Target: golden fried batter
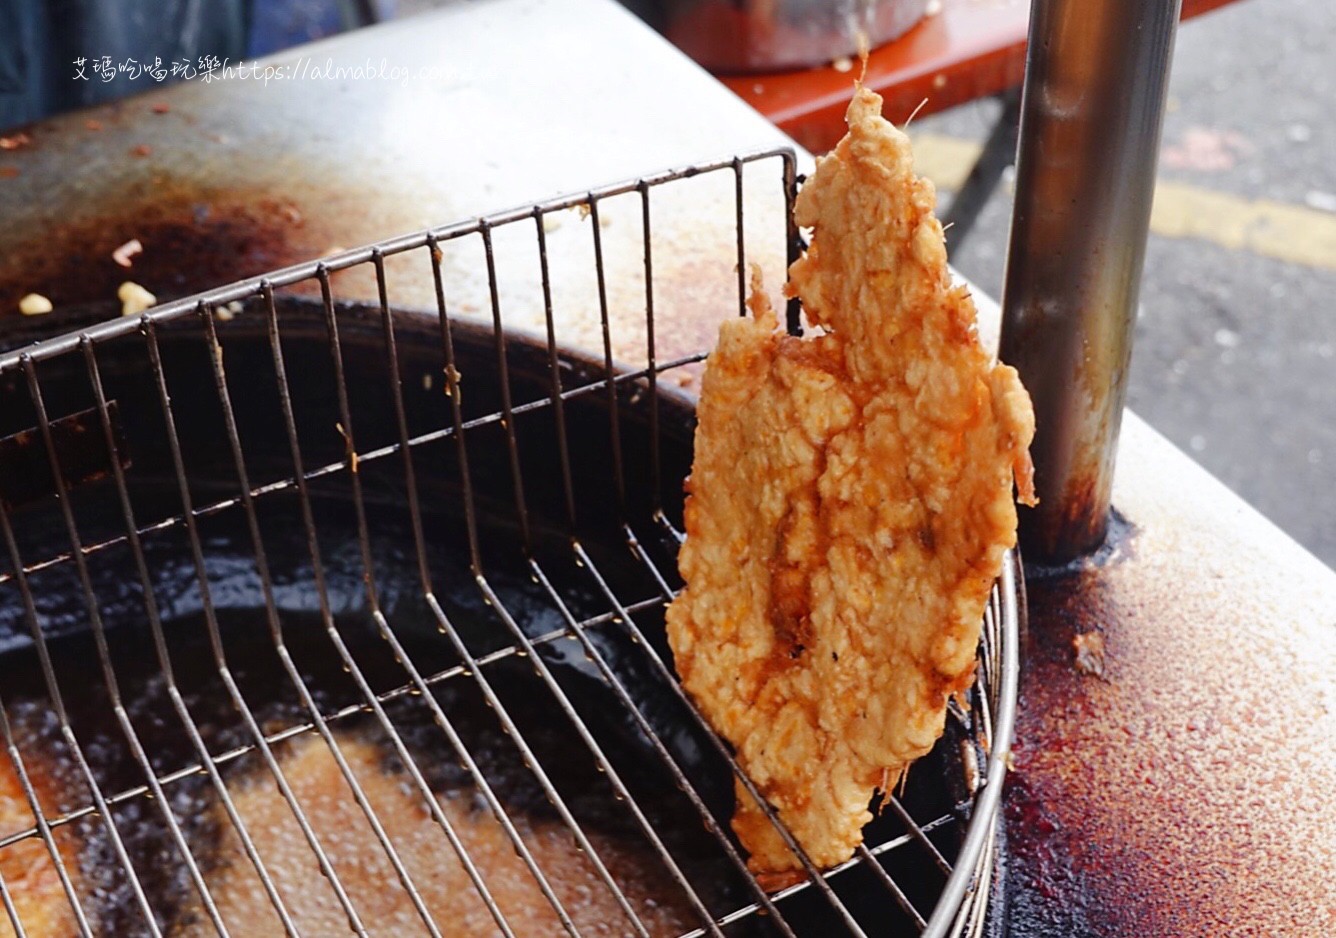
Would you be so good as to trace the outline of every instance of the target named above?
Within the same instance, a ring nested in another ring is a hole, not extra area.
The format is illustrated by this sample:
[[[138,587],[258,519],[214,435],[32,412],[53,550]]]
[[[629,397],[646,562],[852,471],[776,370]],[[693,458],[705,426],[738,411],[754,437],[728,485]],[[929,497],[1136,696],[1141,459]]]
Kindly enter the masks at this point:
[[[880,116],[881,97],[859,86],[848,112],[849,133],[819,165],[796,201],[796,221],[814,231],[809,251],[791,267],[787,293],[798,296],[819,334],[802,340],[777,333],[777,318],[755,282],[750,303],[754,316],[725,323],[703,379],[680,569],[687,586],[667,611],[668,635],[682,682],[717,730],[734,745],[741,764],[818,867],[829,867],[852,856],[876,793],[887,789],[941,735],[947,699],[970,685],[985,601],[1016,530],[1013,478],[1023,501],[1033,502],[1028,446],[1034,431],[1031,403],[1013,368],[991,363],[975,332],[975,310],[965,287],[953,286],[931,184],[913,175],[909,140]],[[779,874],[800,866],[764,814],[739,785],[734,827],[758,873]]]

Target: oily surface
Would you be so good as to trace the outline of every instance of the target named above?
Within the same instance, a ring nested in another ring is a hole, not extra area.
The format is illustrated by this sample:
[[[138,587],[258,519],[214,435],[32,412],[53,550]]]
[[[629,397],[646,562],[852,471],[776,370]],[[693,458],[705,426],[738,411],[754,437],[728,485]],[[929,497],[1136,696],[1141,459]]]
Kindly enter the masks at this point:
[[[888,790],[912,760],[929,751],[942,729],[947,699],[971,683],[983,606],[1017,526],[1012,481],[1030,499],[1028,444],[1034,432],[1030,402],[1013,369],[992,363],[977,340],[974,308],[966,289],[952,284],[931,184],[914,176],[908,139],[880,116],[880,97],[860,87],[849,109],[850,132],[804,186],[796,205],[797,223],[814,231],[809,251],[790,270],[789,294],[801,297],[814,337],[784,337],[762,292],[754,290],[752,317],[725,323],[704,375],[680,569],[687,586],[668,611],[668,633],[682,682],[719,732],[733,744],[744,768],[818,867],[837,864],[853,854],[876,792]],[[734,827],[759,873],[792,872],[799,863],[759,807],[740,789]]]
[[[304,739],[280,763],[351,904],[367,927],[399,935],[427,934],[425,923],[328,747],[320,739]],[[338,747],[426,909],[442,934],[464,936],[501,934],[498,925],[458,855],[407,774],[386,765],[384,751],[374,743],[347,736],[337,738]],[[262,766],[238,785],[233,799],[289,915],[303,934],[349,934],[349,919],[331,883],[319,873],[312,850],[288,804]],[[553,905],[495,815],[467,790],[454,790],[437,796],[443,813],[509,927],[518,935],[557,934],[564,929]],[[593,935],[631,934],[633,925],[562,822],[516,814],[513,823],[550,890],[582,933]],[[591,831],[589,839],[650,935],[676,935],[690,928],[691,912],[646,862],[642,850],[619,839]],[[219,816],[224,862],[209,875],[209,886],[220,913],[235,935],[282,935],[283,926],[233,826]],[[194,910],[183,934],[214,933],[201,910]]]
[[[71,902],[60,878],[56,856],[76,891],[79,887],[78,845],[69,826],[53,830],[52,837],[56,847],[54,855],[42,839],[36,836],[19,841],[0,851],[0,874],[19,919],[28,935],[74,934],[78,927]],[[0,836],[7,836],[35,827],[36,819],[16,767],[10,758],[0,756]],[[51,805],[46,767],[40,758],[25,759],[24,770],[40,804],[46,809]],[[8,914],[0,907],[0,937],[16,934]]]

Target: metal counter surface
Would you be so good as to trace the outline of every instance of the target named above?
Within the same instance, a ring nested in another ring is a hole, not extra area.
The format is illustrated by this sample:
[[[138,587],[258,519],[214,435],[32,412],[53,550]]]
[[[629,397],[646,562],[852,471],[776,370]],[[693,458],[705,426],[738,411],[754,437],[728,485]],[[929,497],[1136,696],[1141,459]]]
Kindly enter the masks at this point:
[[[22,293],[43,291],[59,306],[109,300],[122,279],[135,279],[167,298],[388,236],[674,165],[785,141],[775,129],[610,0],[489,0],[375,28],[283,54],[269,64],[326,63],[434,69],[433,76],[408,80],[199,80],[29,128],[31,143],[0,157],[0,309],[11,310]],[[1336,932],[1336,576],[1131,414],[1124,423],[1114,491],[1115,538],[1099,558],[1063,572],[1032,571],[1021,715],[1007,808],[1013,935],[1312,935]],[[655,277],[682,296],[664,323],[665,340],[693,349],[709,341],[719,314],[709,298],[691,295],[694,264],[733,264],[722,243],[694,229],[690,205],[664,213],[680,249],[657,261]],[[1103,677],[1077,670],[1073,638],[1099,631],[1105,650]],[[109,260],[114,247],[137,236],[147,248],[128,273]],[[408,270],[393,301],[411,303],[428,284]],[[772,230],[779,251],[781,221],[763,209],[747,223]],[[997,307],[981,298],[985,334],[995,335]],[[703,189],[695,196],[702,211],[718,194]],[[779,283],[774,257],[766,257],[771,285]]]

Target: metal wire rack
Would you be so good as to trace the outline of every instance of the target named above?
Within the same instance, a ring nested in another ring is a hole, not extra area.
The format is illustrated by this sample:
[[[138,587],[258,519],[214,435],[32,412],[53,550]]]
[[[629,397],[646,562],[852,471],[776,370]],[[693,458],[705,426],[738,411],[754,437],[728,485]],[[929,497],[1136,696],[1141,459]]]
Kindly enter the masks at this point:
[[[690,464],[690,383],[705,353],[671,351],[653,264],[666,248],[652,224],[676,188],[707,181],[734,253],[714,273],[742,313],[747,263],[769,250],[783,264],[801,248],[790,211],[798,183],[791,151],[769,151],[677,170],[363,248],[61,335],[0,357],[0,724],[7,755],[0,763],[0,934],[321,934],[333,930],[432,934],[982,934],[993,881],[996,819],[1015,706],[1019,579],[1010,560],[990,600],[969,709],[952,706],[946,736],[884,807],[854,859],[795,885],[770,895],[751,876],[727,825],[737,764],[674,680],[661,614],[677,585],[674,557],[682,532],[680,483]],[[579,255],[552,243],[566,211],[582,213],[559,237],[585,243],[591,329],[562,318],[557,259]],[[513,326],[501,246],[527,243],[534,329]],[[609,270],[613,234],[635,254],[639,300],[628,320]],[[396,272],[413,269],[436,302],[422,311],[391,304]],[[752,190],[775,199],[766,246],[749,243]],[[467,294],[481,297],[480,315],[455,315]],[[369,304],[343,298],[371,284]]]

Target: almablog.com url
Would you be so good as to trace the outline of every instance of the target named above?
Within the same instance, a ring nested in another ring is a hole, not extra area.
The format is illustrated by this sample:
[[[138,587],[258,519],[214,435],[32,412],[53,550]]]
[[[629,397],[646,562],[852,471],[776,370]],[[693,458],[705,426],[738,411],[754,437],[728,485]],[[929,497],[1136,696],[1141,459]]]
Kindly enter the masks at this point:
[[[206,83],[215,80],[257,80],[267,84],[280,81],[370,81],[405,82],[425,80],[439,80],[447,77],[445,70],[438,66],[427,65],[414,68],[389,64],[385,58],[376,61],[369,58],[364,62],[356,64],[337,63],[330,57],[322,61],[303,55],[292,61],[273,64],[265,64],[241,62],[234,66],[225,60],[218,68],[200,76]]]
[[[387,59],[376,60],[369,57],[361,62],[336,62],[331,56],[321,59],[305,56],[281,63],[265,63],[241,60],[235,63],[228,58],[201,56],[192,60],[164,62],[159,58],[141,61],[131,58],[118,62],[105,55],[91,59],[81,58],[74,60],[74,80],[108,82],[118,78],[163,81],[167,79],[201,81],[205,83],[236,80],[259,81],[266,85],[272,82],[333,81],[376,81],[401,82],[442,80],[448,77],[447,69],[433,65],[410,67],[390,64]]]

